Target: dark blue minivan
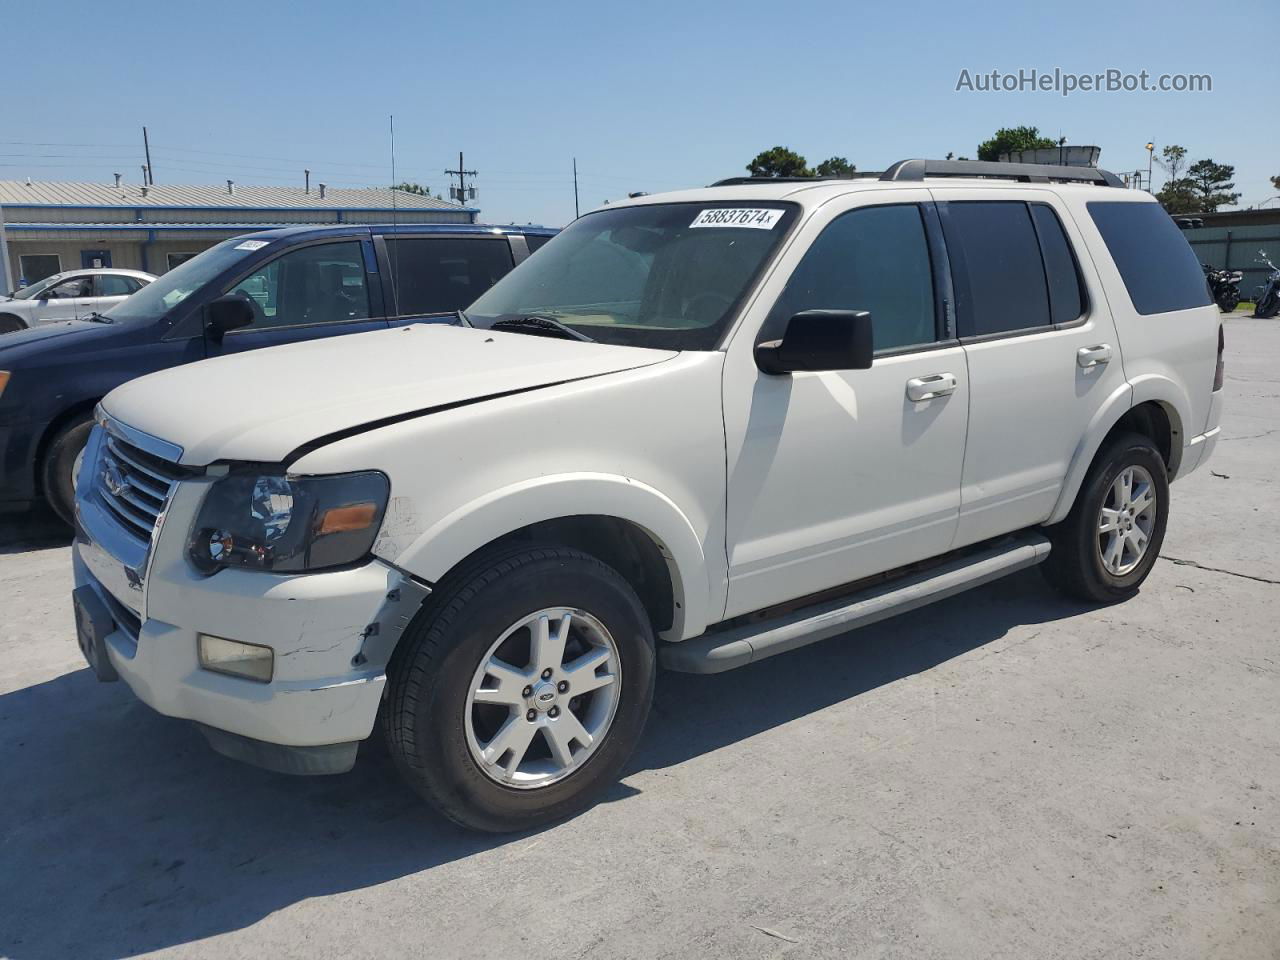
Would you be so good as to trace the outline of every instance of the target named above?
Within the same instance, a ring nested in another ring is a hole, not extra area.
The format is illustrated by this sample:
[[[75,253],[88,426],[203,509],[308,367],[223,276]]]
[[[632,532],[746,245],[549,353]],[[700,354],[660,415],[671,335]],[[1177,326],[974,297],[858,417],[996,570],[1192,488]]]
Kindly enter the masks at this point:
[[[464,225],[399,225],[277,229],[229,239],[185,262],[102,315],[0,335],[0,510],[44,499],[69,523],[73,517],[74,467],[91,429],[93,408],[106,393],[134,377],[203,358],[303,340],[340,335],[417,322],[457,322],[455,315],[556,233],[552,229]],[[228,383],[227,390],[253,390],[253,384]]]

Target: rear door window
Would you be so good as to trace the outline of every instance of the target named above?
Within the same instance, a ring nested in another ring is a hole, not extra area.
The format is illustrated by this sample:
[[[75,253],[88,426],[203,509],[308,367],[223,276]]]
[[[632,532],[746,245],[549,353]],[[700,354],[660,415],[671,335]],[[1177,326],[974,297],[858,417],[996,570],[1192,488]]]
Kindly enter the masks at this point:
[[[1200,264],[1182,232],[1159,204],[1152,202],[1096,201],[1087,203],[1088,211],[1099,231],[1122,278],[1134,307],[1139,314],[1146,315],[1176,311],[1209,305],[1211,301]]]
[[[450,312],[467,307],[513,268],[513,259],[509,243],[505,237],[389,237],[385,238],[393,293],[392,316],[412,316]]]
[[[137,279],[121,275],[106,274],[98,276],[99,291],[98,295],[104,297],[128,296],[140,289],[141,284]]]
[[[1058,217],[1052,208],[1045,204],[1036,203],[1029,205],[1040,242],[1043,264],[1047,279],[1052,323],[1057,324],[1072,323],[1082,315],[1084,302],[1078,268],[1069,242]]]
[[[1051,320],[1049,292],[1036,232],[1027,203],[1017,201],[954,201],[941,204],[946,242],[953,270],[958,328],[960,337],[978,337],[1050,326]]]
[[[549,236],[533,235],[525,235],[525,239],[530,253],[534,252],[551,239]]]

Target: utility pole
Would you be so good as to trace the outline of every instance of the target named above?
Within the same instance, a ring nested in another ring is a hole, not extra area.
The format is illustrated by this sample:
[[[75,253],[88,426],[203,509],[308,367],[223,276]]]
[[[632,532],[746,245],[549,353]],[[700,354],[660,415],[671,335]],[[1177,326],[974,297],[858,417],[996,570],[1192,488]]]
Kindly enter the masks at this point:
[[[579,204],[578,181],[576,163],[576,156],[573,160],[574,200],[575,198],[575,219],[579,218]]]
[[[455,188],[451,187],[450,191],[460,203],[464,203],[469,199],[475,199],[476,193],[474,186],[470,188],[469,194],[465,181],[465,177],[477,177],[477,171],[464,169],[463,153],[459,151],[458,169],[454,170],[445,169],[444,173],[449,176],[457,176],[460,184]]]
[[[154,180],[152,170],[152,163],[149,148],[149,144],[147,127],[144,125],[143,129],[144,145],[144,149],[146,160],[146,182],[150,185],[154,185]]]

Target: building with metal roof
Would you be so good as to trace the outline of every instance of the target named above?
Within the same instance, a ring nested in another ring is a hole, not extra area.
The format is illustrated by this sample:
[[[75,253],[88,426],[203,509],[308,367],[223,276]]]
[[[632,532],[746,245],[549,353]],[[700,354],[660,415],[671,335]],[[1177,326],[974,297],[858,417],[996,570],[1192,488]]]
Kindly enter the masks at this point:
[[[244,186],[228,180],[222,185],[151,185],[34,181],[0,181],[0,236],[8,250],[0,253],[0,283],[0,293],[68,269],[97,266],[124,267],[160,274],[224,239],[256,230],[300,224],[384,223],[476,223],[479,210],[429,196],[384,188],[335,189],[319,183],[315,188]]]

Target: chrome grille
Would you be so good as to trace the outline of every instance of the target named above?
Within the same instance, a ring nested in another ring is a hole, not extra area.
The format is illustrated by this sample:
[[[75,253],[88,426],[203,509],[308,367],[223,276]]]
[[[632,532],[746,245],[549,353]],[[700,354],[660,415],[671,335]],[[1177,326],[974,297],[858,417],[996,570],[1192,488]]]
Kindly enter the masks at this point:
[[[167,502],[172,489],[185,472],[181,467],[142,450],[109,433],[100,449],[100,457],[94,479],[95,492],[99,501],[111,511],[129,533],[144,541],[149,541],[157,520]]]

